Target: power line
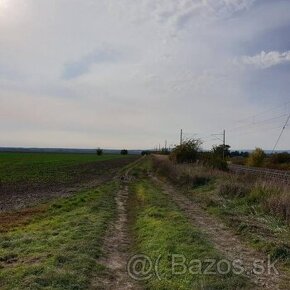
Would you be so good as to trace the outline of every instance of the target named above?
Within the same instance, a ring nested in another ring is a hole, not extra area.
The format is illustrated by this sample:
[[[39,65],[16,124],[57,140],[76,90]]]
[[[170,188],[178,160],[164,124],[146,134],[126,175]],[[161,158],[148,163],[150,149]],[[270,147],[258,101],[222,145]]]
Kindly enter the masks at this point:
[[[273,154],[277,146],[284,131],[288,123],[290,118],[290,114],[289,114],[287,119],[284,125],[278,138],[272,151],[272,155]]]
[[[290,104],[290,101],[286,102],[285,102],[282,104],[273,108],[270,108],[259,113],[252,115],[249,116],[245,118],[239,120],[236,122],[242,122],[246,121],[250,119],[252,120],[259,116],[263,115],[271,111],[273,112],[277,110],[278,109],[284,108]]]
[[[237,127],[233,128],[227,131],[231,132],[236,131],[240,129],[246,128],[247,130],[250,127],[256,127],[260,125],[260,124],[263,125],[263,123],[267,123],[267,122],[281,119],[281,118],[289,115],[285,113],[284,114],[269,118],[254,122]]]

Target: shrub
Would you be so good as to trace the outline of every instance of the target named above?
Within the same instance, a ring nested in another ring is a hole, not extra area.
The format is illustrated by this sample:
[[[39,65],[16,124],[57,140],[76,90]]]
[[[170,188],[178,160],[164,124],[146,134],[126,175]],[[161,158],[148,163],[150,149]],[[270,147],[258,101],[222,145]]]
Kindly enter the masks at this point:
[[[255,167],[261,167],[263,165],[266,155],[264,151],[260,148],[256,148],[250,155],[247,161],[247,165]]]
[[[153,167],[156,172],[170,179],[171,181],[176,182],[178,181],[178,172],[175,164],[174,164],[168,160],[166,160],[155,157],[153,159]]]
[[[229,145],[225,145],[221,144],[223,145],[213,146],[212,150],[213,154],[218,156],[222,158],[223,156],[226,157],[230,156],[230,147]]]
[[[97,155],[100,156],[103,154],[103,149],[98,148],[96,151]]]
[[[215,169],[226,171],[228,170],[228,165],[226,161],[227,160],[224,160],[220,154],[216,154],[216,153],[213,148],[213,150],[209,152],[205,152],[201,153],[201,159],[204,164],[205,165]]]
[[[277,164],[290,163],[290,154],[286,152],[281,152],[283,153],[277,153],[270,156],[270,163]]]
[[[128,150],[126,149],[122,149],[120,152],[121,155],[128,155]]]
[[[234,164],[239,165],[245,165],[245,158],[241,156],[235,156],[237,157],[233,157],[229,160]]]
[[[175,162],[180,163],[189,163],[196,162],[198,158],[198,154],[200,150],[201,142],[199,139],[191,139],[186,141],[180,145],[177,145],[172,151],[170,155],[170,159]]]
[[[174,163],[167,159],[162,159],[155,157],[153,160],[153,167],[157,173],[162,175],[166,177],[174,183],[184,186],[195,187],[204,185],[208,183],[211,179],[211,175],[200,171],[200,168],[195,170],[191,170],[193,169],[191,165],[178,165]]]

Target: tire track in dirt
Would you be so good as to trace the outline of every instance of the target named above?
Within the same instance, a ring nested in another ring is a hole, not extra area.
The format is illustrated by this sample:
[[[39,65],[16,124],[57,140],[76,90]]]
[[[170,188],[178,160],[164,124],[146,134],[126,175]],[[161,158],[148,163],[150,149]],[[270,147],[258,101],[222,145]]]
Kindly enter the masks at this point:
[[[137,290],[142,289],[136,282],[130,278],[127,272],[127,263],[130,257],[129,250],[130,250],[131,240],[129,232],[127,208],[129,195],[128,188],[128,183],[130,182],[129,169],[121,179],[121,187],[117,193],[115,200],[117,207],[117,218],[111,225],[108,230],[103,243],[104,244],[103,249],[104,256],[98,260],[98,263],[104,266],[107,270],[105,276],[101,277],[95,277],[92,282],[91,289],[100,289],[123,290]]]
[[[177,205],[186,215],[190,222],[195,226],[201,229],[207,236],[217,250],[226,258],[231,261],[239,259],[243,262],[243,266],[246,270],[246,275],[257,287],[257,289],[289,289],[286,285],[290,285],[290,279],[279,270],[279,274],[274,274],[273,272],[269,275],[267,271],[264,273],[259,275],[255,275],[252,270],[253,268],[253,264],[255,260],[266,261],[265,267],[267,265],[268,257],[254,250],[243,244],[235,234],[220,221],[211,216],[198,205],[192,201],[169,184],[160,180],[156,177],[152,176],[153,182],[164,190],[164,191]]]

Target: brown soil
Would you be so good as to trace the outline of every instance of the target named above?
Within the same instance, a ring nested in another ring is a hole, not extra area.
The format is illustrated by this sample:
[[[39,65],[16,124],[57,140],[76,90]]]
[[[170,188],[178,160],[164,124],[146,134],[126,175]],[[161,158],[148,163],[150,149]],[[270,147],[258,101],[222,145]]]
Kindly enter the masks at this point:
[[[179,192],[172,186],[167,183],[160,180],[155,177],[152,177],[153,181],[165,191],[168,195],[186,215],[193,225],[200,228],[206,235],[213,244],[216,249],[226,258],[231,261],[238,259],[242,261],[246,270],[246,274],[255,285],[257,285],[257,289],[290,289],[285,286],[280,285],[290,285],[290,280],[279,268],[279,274],[272,273],[269,275],[267,271],[263,274],[259,275],[255,275],[252,271],[254,260],[259,260],[268,261],[268,258],[262,254],[250,248],[239,240],[239,237],[235,234],[219,220],[210,215],[197,204],[192,201],[183,194]]]
[[[0,213],[0,222],[1,220],[0,227],[0,233],[8,231],[12,228],[28,224],[33,218],[42,214],[46,211],[47,207],[47,206],[43,205],[42,206],[24,209],[18,211],[6,213]]]

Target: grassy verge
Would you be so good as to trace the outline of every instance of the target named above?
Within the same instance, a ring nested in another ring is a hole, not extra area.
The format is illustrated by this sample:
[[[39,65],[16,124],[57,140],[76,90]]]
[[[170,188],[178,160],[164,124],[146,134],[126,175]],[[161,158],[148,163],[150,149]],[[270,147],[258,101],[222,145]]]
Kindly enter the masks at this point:
[[[184,193],[195,202],[198,202],[205,210],[219,218],[236,232],[247,243],[254,248],[265,253],[271,255],[273,259],[280,259],[280,265],[284,267],[290,273],[290,207],[289,189],[278,184],[272,184],[256,178],[252,176],[242,176],[210,170],[202,167],[191,165],[182,165],[176,166],[171,164],[166,161],[160,166],[160,159],[155,165],[155,170],[173,182],[175,186],[179,186]],[[199,180],[206,180],[207,182],[199,182]]]
[[[87,289],[93,271],[99,271],[95,261],[100,255],[102,239],[108,224],[114,216],[115,211],[114,194],[117,190],[118,184],[112,182],[104,185],[94,190],[84,191],[73,197],[60,199],[48,205],[41,213],[33,218],[24,226],[18,227],[14,224],[13,228],[0,233],[0,289]]]
[[[244,196],[239,196],[239,191],[241,195],[244,190],[240,187],[233,185],[235,194],[234,196],[228,196],[223,188],[226,181],[222,181],[222,184],[216,184],[216,188],[213,190],[209,188],[198,189],[192,192],[192,198],[201,201],[209,212],[221,218],[227,225],[231,227],[254,248],[272,256],[275,259],[279,258],[286,265],[290,266],[290,229],[287,223],[277,215],[273,215],[270,211],[267,212],[264,207],[263,197],[268,190],[262,187],[257,187],[251,190]]]
[[[145,254],[155,262],[161,254],[159,270],[161,280],[155,275],[145,283],[145,289],[245,289],[250,288],[248,282],[244,277],[231,274],[223,275],[218,274],[214,275],[205,275],[202,273],[197,273],[193,274],[188,271],[181,275],[172,274],[172,254],[183,255],[188,263],[194,259],[198,259],[204,262],[209,258],[218,260],[221,258],[214,248],[206,239],[200,231],[189,223],[181,211],[177,208],[175,204],[169,201],[167,196],[147,179],[143,179],[135,182],[130,188],[131,194],[131,207],[132,232],[136,242],[134,252]],[[144,171],[144,165],[142,170]]]

